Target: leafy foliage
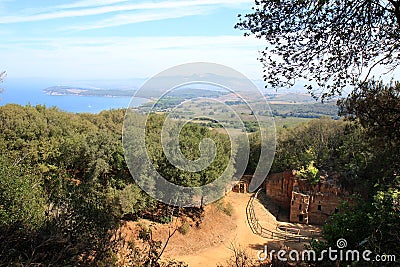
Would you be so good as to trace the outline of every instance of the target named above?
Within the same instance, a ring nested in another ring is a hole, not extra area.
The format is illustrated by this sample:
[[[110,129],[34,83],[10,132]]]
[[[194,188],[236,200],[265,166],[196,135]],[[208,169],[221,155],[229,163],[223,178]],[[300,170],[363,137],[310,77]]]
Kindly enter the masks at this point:
[[[347,85],[357,85],[363,75],[368,77],[372,68],[381,65],[387,66],[392,71],[399,63],[398,53],[400,48],[398,42],[400,19],[400,1],[392,0],[383,1],[371,0],[345,0],[341,1],[333,0],[287,0],[281,1],[257,0],[253,8],[253,13],[247,14],[242,18],[239,14],[240,20],[235,27],[247,31],[245,35],[254,34],[257,38],[266,40],[267,46],[261,54],[260,60],[264,67],[264,80],[274,87],[291,86],[299,79],[310,81],[306,86],[312,93],[314,89],[322,90],[322,97],[340,94]]]
[[[46,197],[42,194],[43,190],[41,182],[37,174],[34,173],[32,169],[25,166],[16,166],[2,157],[0,157],[0,177],[3,177],[0,181],[0,228],[6,228],[13,225],[20,225],[20,227],[27,230],[35,230],[43,224],[45,220],[45,216],[44,215],[47,201]]]
[[[167,261],[162,261],[161,257],[170,239],[178,230],[178,227],[169,232],[168,238],[163,246],[161,241],[154,240],[153,236],[153,232],[155,229],[154,225],[147,226],[143,225],[140,229],[138,233],[138,239],[140,240],[140,244],[131,244],[132,248],[132,255],[130,256],[133,260],[131,261],[133,262],[132,266],[137,267],[187,267],[188,265],[183,262],[171,260]]]
[[[201,155],[199,147],[201,141],[205,138],[209,138],[214,141],[216,148],[216,157],[206,169],[196,172],[186,171],[179,169],[172,165],[166,156],[162,148],[161,135],[161,127],[165,118],[164,116],[156,115],[151,115],[146,123],[147,129],[146,141],[148,154],[152,160],[154,166],[157,166],[157,171],[164,177],[175,184],[192,187],[204,185],[214,181],[217,178],[221,176],[225,169],[230,167],[233,173],[232,166],[229,166],[229,161],[231,154],[231,147],[229,137],[193,123],[185,124],[180,132],[177,132],[181,125],[177,123],[168,133],[167,142],[168,144],[168,137],[171,138],[175,136],[179,136],[179,147],[184,157],[192,161],[199,159]],[[168,145],[168,147],[173,147],[173,145]]]
[[[150,209],[155,204],[133,182],[127,170],[124,160],[121,142],[121,132],[124,110],[116,110],[104,112],[97,115],[64,113],[54,108],[42,106],[29,106],[7,105],[0,107],[0,196],[0,230],[1,234],[0,255],[0,265],[28,264],[63,265],[97,265],[102,264],[111,265],[117,242],[115,231],[118,227],[120,218],[127,214],[134,214],[144,209]]]
[[[351,133],[345,131],[349,127],[348,123],[341,120],[337,121],[327,118],[313,119],[307,123],[299,125],[293,128],[281,129],[277,136],[277,145],[275,157],[271,171],[274,172],[280,172],[289,169],[296,169],[307,168],[312,163],[314,167],[320,170],[330,171],[334,168],[335,162],[339,158],[340,148]]]
[[[125,111],[121,110],[104,111],[98,114],[73,114],[60,111],[56,108],[49,108],[40,105],[23,107],[18,105],[8,104],[0,108],[0,265],[29,265],[36,264],[66,266],[84,265],[89,266],[112,266],[116,264],[116,257],[122,237],[117,234],[121,218],[134,219],[149,213],[158,214],[159,205],[139,188],[129,173],[124,157],[121,132]],[[214,139],[218,155],[215,162],[207,169],[199,173],[184,172],[171,165],[162,151],[160,137],[163,115],[150,115],[148,126],[147,151],[158,170],[166,174],[171,181],[189,186],[205,184],[215,180],[226,167],[234,171],[233,165],[228,167],[230,153],[230,141],[226,136],[196,124],[187,124],[182,130],[180,145],[183,154],[190,159],[196,159],[201,155],[197,147],[204,136]],[[154,246],[141,260],[149,261],[155,252],[159,258],[163,250],[153,238],[145,239],[147,243],[151,241]],[[136,164],[138,173],[144,178],[148,176],[149,170],[143,167],[139,159],[144,159],[146,151],[133,150],[139,160]],[[170,224],[171,217],[164,214],[156,218]],[[151,266],[159,266],[157,261],[145,263]],[[144,115],[137,114],[136,119],[144,119]]]
[[[342,161],[340,165],[344,178],[354,182],[362,196],[352,205],[344,207],[342,212],[333,216],[331,222],[324,227],[324,235],[327,241],[326,245],[313,244],[317,247],[333,246],[338,238],[346,238],[349,244],[348,249],[369,249],[376,255],[395,255],[398,263],[400,247],[400,211],[399,207],[400,199],[400,179],[399,174],[400,168],[398,160],[400,156],[400,137],[397,127],[399,115],[398,105],[399,101],[398,83],[385,85],[371,81],[355,91],[345,100],[341,101],[341,113],[349,116],[348,118],[361,124],[362,128],[355,128],[354,135],[342,147]]]
[[[312,160],[309,165],[306,167],[302,166],[298,172],[297,174],[300,178],[307,179],[310,184],[312,185],[316,185],[319,181],[320,177],[319,176],[319,170],[314,166],[314,162]]]
[[[362,85],[351,93],[347,98],[339,101],[340,115],[345,115],[349,118],[359,121],[363,127],[367,129],[369,134],[373,134],[376,136],[385,136],[388,138],[394,138],[399,139],[400,135],[400,101],[400,82],[392,82],[386,85],[382,82],[371,80]]]

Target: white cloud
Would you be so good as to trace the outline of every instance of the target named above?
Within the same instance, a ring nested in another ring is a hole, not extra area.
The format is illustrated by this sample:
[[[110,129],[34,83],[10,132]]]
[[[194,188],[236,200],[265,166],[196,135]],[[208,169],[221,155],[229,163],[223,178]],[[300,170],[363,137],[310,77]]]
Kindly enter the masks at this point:
[[[5,9],[6,3],[11,2],[13,1],[11,0],[0,0],[0,15]]]
[[[128,0],[80,0],[82,1],[78,1],[70,3],[51,6],[43,7],[33,7],[22,10],[22,14],[30,15],[42,13],[54,12],[66,9],[88,8],[98,7],[103,6],[118,4],[130,1]]]
[[[143,22],[179,18],[190,16],[206,14],[205,13],[209,10],[206,8],[197,7],[199,8],[181,8],[177,9],[172,12],[168,10],[159,10],[150,12],[134,13],[128,12],[130,13],[119,14],[103,20],[90,24],[81,25],[68,27],[62,29],[65,30],[79,31],[119,26]]]
[[[140,10],[172,9],[181,8],[192,8],[204,6],[216,6],[237,5],[243,3],[249,4],[250,0],[236,0],[232,5],[232,2],[227,0],[193,0],[175,1],[147,2],[131,4],[125,4],[109,5],[111,4],[120,3],[123,1],[113,0],[105,0],[96,6],[93,6],[94,2],[90,0],[87,1],[79,2],[64,6],[58,6],[59,10],[52,12],[47,12],[49,8],[37,9],[35,14],[34,12],[30,13],[26,11],[22,11],[23,15],[9,16],[4,16],[0,17],[0,24],[40,21],[53,19],[99,15],[110,13]],[[81,7],[81,9],[70,9],[74,7]]]
[[[83,0],[81,1],[75,2],[67,4],[55,6],[54,9],[65,9],[80,8],[84,7],[103,6],[110,5],[124,2],[128,2],[130,0]]]

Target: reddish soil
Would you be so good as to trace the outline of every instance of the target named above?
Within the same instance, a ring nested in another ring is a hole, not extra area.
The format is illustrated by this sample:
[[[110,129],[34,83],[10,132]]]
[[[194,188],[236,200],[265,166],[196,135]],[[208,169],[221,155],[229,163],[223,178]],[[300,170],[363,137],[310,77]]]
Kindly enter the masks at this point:
[[[305,248],[303,243],[289,244],[285,242],[263,238],[253,233],[248,225],[246,215],[246,206],[251,194],[243,194],[230,192],[224,199],[225,203],[230,203],[233,207],[233,212],[230,217],[222,211],[214,204],[208,205],[205,209],[204,219],[198,228],[194,222],[187,218],[185,219],[191,226],[186,234],[182,234],[178,231],[172,236],[166,249],[163,255],[163,259],[173,259],[186,262],[191,267],[196,267],[226,265],[227,260],[233,256],[232,246],[244,248],[247,252],[248,256],[256,258],[259,250],[264,248],[264,244],[268,244],[268,248],[274,249],[289,246],[298,249]],[[276,230],[277,223],[273,216],[258,202],[257,215],[261,214],[260,223],[264,221],[263,226]],[[173,223],[165,225],[158,224],[155,231],[153,233],[154,239],[165,242],[168,236],[168,230],[172,227],[177,227],[178,224]],[[135,222],[127,222],[122,231],[132,237],[137,228]],[[143,223],[150,224],[150,222],[143,220],[138,223]]]

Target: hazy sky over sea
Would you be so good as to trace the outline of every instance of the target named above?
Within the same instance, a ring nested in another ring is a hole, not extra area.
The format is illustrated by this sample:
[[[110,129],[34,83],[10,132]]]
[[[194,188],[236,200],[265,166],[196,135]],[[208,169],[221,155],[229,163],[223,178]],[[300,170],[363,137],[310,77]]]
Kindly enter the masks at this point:
[[[250,12],[254,0],[172,0],[152,1],[138,0],[134,1],[122,0],[81,0],[71,1],[37,0],[33,1],[19,0],[0,0],[0,59],[0,70],[6,70],[9,78],[29,77],[54,78],[65,80],[94,79],[127,79],[137,77],[146,78],[174,65],[199,61],[207,61],[227,65],[243,73],[252,79],[262,79],[262,66],[257,60],[259,50],[264,48],[263,42],[252,37],[243,38],[243,32],[234,29],[238,14]]]

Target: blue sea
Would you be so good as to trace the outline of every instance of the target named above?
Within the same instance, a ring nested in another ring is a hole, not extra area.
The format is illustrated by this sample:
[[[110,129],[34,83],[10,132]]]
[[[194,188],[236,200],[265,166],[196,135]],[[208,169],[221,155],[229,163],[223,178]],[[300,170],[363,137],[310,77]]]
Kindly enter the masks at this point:
[[[6,77],[4,81],[0,85],[3,91],[0,95],[0,106],[12,103],[23,105],[29,104],[33,106],[39,104],[49,107],[55,106],[64,111],[76,113],[99,113],[100,111],[118,108],[127,108],[131,101],[131,107],[138,106],[149,101],[143,98],[115,97],[80,96],[61,96],[47,95],[43,90],[46,88],[57,85],[71,85],[69,84],[58,84],[53,80],[31,79],[13,79]]]

